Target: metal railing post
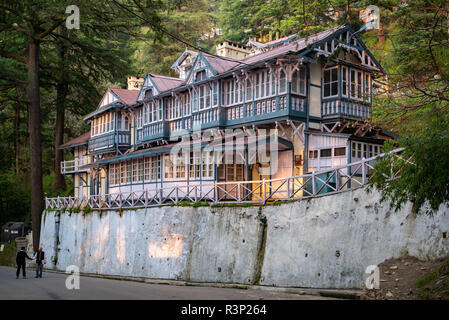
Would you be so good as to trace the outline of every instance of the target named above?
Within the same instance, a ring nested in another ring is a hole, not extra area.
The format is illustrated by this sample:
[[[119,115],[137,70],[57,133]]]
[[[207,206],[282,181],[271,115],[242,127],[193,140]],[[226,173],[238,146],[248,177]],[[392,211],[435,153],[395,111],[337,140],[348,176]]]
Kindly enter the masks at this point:
[[[340,186],[339,177],[339,170],[337,169],[336,168],[335,172],[336,186],[335,184],[336,188],[335,186],[335,191],[339,191]]]
[[[315,196],[316,196],[316,187],[315,183],[316,185],[315,178],[315,172],[312,172],[312,195]]]
[[[262,182],[262,190],[263,198],[263,202],[265,202],[267,198],[266,196],[266,192],[265,179],[263,179]]]
[[[362,185],[365,185],[366,183],[366,162],[364,157],[363,156],[361,164],[362,166]]]
[[[237,185],[238,199],[239,204],[242,200],[241,199],[241,184],[239,181]]]

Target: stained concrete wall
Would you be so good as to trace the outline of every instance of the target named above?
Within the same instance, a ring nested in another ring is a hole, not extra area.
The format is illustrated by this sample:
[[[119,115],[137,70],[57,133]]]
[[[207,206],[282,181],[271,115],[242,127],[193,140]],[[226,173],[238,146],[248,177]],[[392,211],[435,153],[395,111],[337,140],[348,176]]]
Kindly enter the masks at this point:
[[[85,214],[79,213],[65,213],[60,216],[59,244],[55,250],[55,212],[48,212],[44,215],[41,242],[47,253],[57,252],[57,263],[55,268],[63,270],[69,265],[78,265],[82,272],[117,275],[210,282],[254,283],[281,286],[333,288],[362,288],[365,277],[364,271],[368,265],[378,264],[387,259],[408,254],[424,260],[449,255],[449,237],[444,238],[443,233],[449,234],[449,208],[442,206],[437,214],[432,216],[412,214],[411,204],[407,204],[400,212],[392,212],[386,204],[378,204],[379,194],[375,192],[368,194],[362,189],[335,195],[274,206],[240,208],[182,207],[167,207],[122,211],[93,212]],[[266,217],[266,229],[262,225],[261,217]]]

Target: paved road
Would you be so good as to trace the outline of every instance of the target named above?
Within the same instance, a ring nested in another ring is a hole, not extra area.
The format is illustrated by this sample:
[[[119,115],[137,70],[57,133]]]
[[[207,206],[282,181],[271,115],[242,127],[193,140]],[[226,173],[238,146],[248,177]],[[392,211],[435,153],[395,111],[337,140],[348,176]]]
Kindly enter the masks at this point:
[[[173,299],[180,300],[226,300],[230,299],[241,300],[278,300],[282,299],[297,300],[326,299],[318,296],[302,295],[255,289],[246,290],[242,289],[187,286],[165,285],[150,284],[131,281],[114,280],[88,277],[80,277],[80,290],[67,290],[65,284],[67,275],[48,272],[44,272],[42,278],[34,278],[34,269],[29,269],[27,273],[28,279],[15,278],[15,269],[8,267],[0,266],[0,300],[23,299],[51,299],[55,300],[84,299],[98,299],[119,300],[130,299],[169,300]]]

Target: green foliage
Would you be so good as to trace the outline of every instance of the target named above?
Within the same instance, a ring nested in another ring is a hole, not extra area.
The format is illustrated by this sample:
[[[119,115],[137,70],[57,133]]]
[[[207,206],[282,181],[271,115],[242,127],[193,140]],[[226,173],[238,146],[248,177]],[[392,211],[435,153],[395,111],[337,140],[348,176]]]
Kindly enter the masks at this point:
[[[14,267],[16,264],[15,260],[17,251],[17,249],[14,242],[10,244],[8,243],[0,243],[0,244],[4,244],[4,251],[0,253],[0,265]]]
[[[339,0],[330,2],[325,0],[273,0],[269,1],[261,0],[249,1],[231,0],[225,0],[221,2],[219,20],[219,24],[222,28],[224,34],[223,38],[239,42],[245,42],[252,38],[256,38],[263,36],[274,39],[277,34],[281,37],[297,33],[301,36],[305,36],[325,30],[333,26],[341,24],[349,24],[357,31],[363,24],[358,17],[358,8],[364,7],[363,1],[353,1]],[[354,10],[346,10],[349,3],[349,9],[354,8]],[[339,19],[333,18],[334,13]]]
[[[449,154],[449,116],[445,114],[429,114],[422,129],[414,131],[414,134],[408,134],[399,139],[398,144],[405,149],[399,158],[391,156],[375,165],[375,172],[370,184],[382,192],[381,201],[389,200],[392,208],[398,211],[408,200],[412,201],[417,212],[433,213],[438,210],[439,206],[449,200]],[[399,172],[398,178],[390,179],[391,172]],[[392,143],[387,145],[386,151],[392,148]]]
[[[402,155],[402,159],[411,160],[389,159],[376,165],[378,171],[375,175],[372,184],[382,192],[382,201],[389,200],[392,208],[399,209],[407,201],[412,201],[417,212],[435,213],[441,204],[449,200],[448,188],[449,184],[449,122],[448,118],[449,104],[449,66],[447,62],[449,57],[449,34],[447,26],[447,1],[409,0],[406,5],[398,5],[393,1],[378,1],[386,37],[383,47],[380,42],[367,40],[367,44],[379,45],[377,53],[381,53],[380,57],[388,73],[388,78],[382,79],[385,88],[380,91],[381,95],[374,98],[373,112],[376,124],[401,136],[397,145],[407,148]],[[394,172],[399,171],[399,176],[391,181],[381,174],[389,176],[391,165]],[[392,9],[396,4],[396,10]]]
[[[210,206],[210,202],[198,201],[192,203],[188,201],[183,201],[176,205],[173,204],[173,206],[188,207],[192,207],[197,208],[199,207]]]
[[[203,51],[209,51],[213,48],[213,38],[203,36],[210,33],[214,25],[215,15],[211,10],[212,2],[207,0],[184,0],[180,1],[162,0],[160,8],[161,11],[160,18],[165,30],[183,40],[196,46],[200,46]],[[131,41],[130,44],[133,51],[132,60],[132,67],[137,71],[140,76],[149,73],[177,76],[176,72],[170,67],[182,53],[185,49],[186,45],[164,34],[160,34],[145,26],[140,29],[140,37]]]
[[[446,300],[449,299],[449,261],[445,261],[437,270],[431,272],[422,277],[418,280],[416,284],[419,289],[419,292],[422,299],[430,300],[431,299],[442,299]]]
[[[73,194],[73,190],[74,188],[72,180],[65,178],[66,183],[66,187],[64,189],[60,189],[56,190],[53,187],[53,183],[55,179],[55,173],[53,172],[43,177],[43,182],[44,194],[48,197],[56,197],[58,196],[65,197],[70,195]]]
[[[92,208],[88,205],[87,205],[82,208],[83,214],[84,215],[89,213],[92,212]]]
[[[74,192],[70,181],[66,180],[67,189],[54,190],[52,185],[55,180],[55,140],[56,108],[65,109],[65,141],[86,132],[88,127],[81,118],[96,107],[107,86],[122,87],[126,85],[125,76],[136,72],[131,67],[130,57],[132,53],[129,44],[131,39],[141,35],[137,32],[145,23],[131,13],[136,12],[143,15],[154,25],[160,25],[159,17],[161,1],[132,1],[122,0],[112,1],[102,0],[77,2],[80,12],[80,30],[69,30],[65,28],[66,7],[74,2],[67,0],[40,0],[34,1],[18,0],[1,3],[0,8],[0,106],[0,149],[2,153],[0,160],[0,171],[2,186],[11,190],[10,194],[2,196],[0,222],[23,219],[29,210],[30,194],[29,169],[34,165],[39,169],[39,164],[30,162],[28,123],[29,115],[27,111],[29,104],[27,90],[29,75],[27,69],[28,36],[39,33],[40,43],[39,73],[40,77],[40,105],[41,143],[35,148],[41,148],[43,184],[46,196],[65,196]]]
[[[192,206],[193,207],[195,208],[207,206],[211,205],[207,202],[197,201],[193,203]]]
[[[23,221],[30,222],[30,199],[29,188],[23,184],[23,175],[17,175],[13,172],[8,170],[9,171],[0,172],[0,184],[3,190],[0,194],[0,222],[15,221]]]
[[[191,203],[187,201],[182,201],[184,202],[180,202],[177,206],[183,207],[187,207],[191,206]]]

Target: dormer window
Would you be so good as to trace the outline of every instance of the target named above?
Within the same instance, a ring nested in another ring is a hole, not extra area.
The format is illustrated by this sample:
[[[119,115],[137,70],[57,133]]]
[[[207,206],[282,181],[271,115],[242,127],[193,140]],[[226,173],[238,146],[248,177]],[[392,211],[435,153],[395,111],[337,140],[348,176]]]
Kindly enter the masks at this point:
[[[197,82],[203,80],[205,80],[207,78],[206,74],[206,70],[204,70],[196,72],[195,77],[195,81]]]
[[[151,89],[147,89],[145,92],[145,94],[144,98],[147,99],[152,97],[153,95],[153,90]]]

